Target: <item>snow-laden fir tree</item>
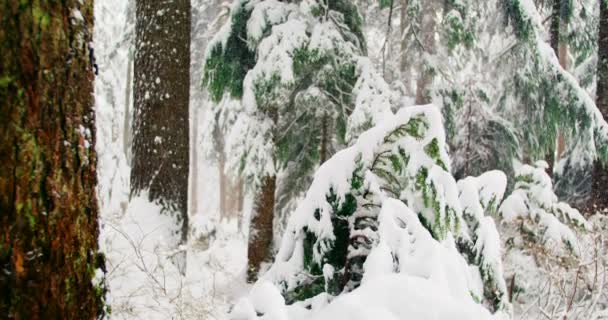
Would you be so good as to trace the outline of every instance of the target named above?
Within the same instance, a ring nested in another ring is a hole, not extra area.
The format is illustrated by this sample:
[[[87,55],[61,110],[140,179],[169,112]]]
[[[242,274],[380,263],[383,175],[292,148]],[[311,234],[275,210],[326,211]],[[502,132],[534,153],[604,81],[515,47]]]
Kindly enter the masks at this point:
[[[209,46],[206,55],[203,81],[218,108],[218,126],[225,129],[229,168],[239,172],[256,191],[256,202],[252,219],[249,256],[250,263],[249,278],[254,279],[261,262],[270,258],[277,187],[286,199],[280,204],[288,204],[307,188],[314,169],[361,131],[381,119],[390,109],[390,93],[388,87],[372,70],[369,62],[365,57],[365,42],[361,30],[361,18],[355,5],[348,0],[328,1],[309,0],[286,2],[274,0],[234,1],[230,18]]]
[[[489,169],[498,168],[510,173],[512,159],[541,159],[554,152],[559,135],[563,138],[568,149],[566,171],[587,166],[596,158],[606,159],[606,138],[608,130],[589,93],[585,89],[591,80],[579,76],[574,77],[563,69],[549,43],[550,37],[539,12],[550,16],[553,2],[537,7],[533,0],[449,1],[439,4],[434,1],[406,1],[404,11],[410,19],[402,19],[403,37],[402,57],[407,57],[402,74],[407,93],[418,97],[428,95],[437,105],[441,103],[448,135],[448,142],[453,153],[454,171],[457,177],[481,173]],[[572,25],[567,35],[576,70],[589,67],[595,32],[586,33],[581,30],[591,30],[597,13],[596,7],[590,1],[564,1],[562,17]],[[437,10],[430,10],[434,3]]]
[[[512,236],[505,234],[506,238],[513,238],[507,241],[513,245],[517,245],[523,242],[529,245],[542,245],[562,255],[572,253],[576,254],[579,249],[577,245],[576,230],[590,230],[590,225],[578,211],[567,204],[559,201],[553,190],[551,179],[545,171],[547,164],[543,161],[539,161],[533,166],[516,163],[515,167],[515,189],[505,200],[501,206],[499,212],[501,220],[515,229],[517,234]]]
[[[495,211],[502,198],[506,185],[506,176],[500,172],[491,172],[477,178],[469,178],[457,184],[450,172],[449,158],[446,151],[445,136],[440,113],[436,107],[428,105],[401,109],[397,114],[362,134],[353,146],[339,152],[319,168],[312,184],[305,197],[291,217],[279,252],[273,265],[256,286],[263,286],[266,281],[274,283],[279,289],[290,308],[314,309],[382,275],[397,274],[405,278],[416,277],[438,281],[445,286],[445,290],[431,293],[441,296],[453,294],[464,301],[481,303],[491,311],[506,315],[510,309],[502,272],[500,241],[493,219],[485,215]],[[247,314],[252,307],[258,314],[267,312],[253,299],[252,303],[241,302],[236,311]]]
[[[526,312],[531,318],[542,317],[545,308],[562,318],[570,318],[578,313],[573,306],[583,302],[585,312],[595,310],[593,276],[597,271],[595,263],[586,263],[598,258],[597,239],[597,230],[592,230],[592,225],[581,214],[566,203],[559,201],[553,190],[551,179],[546,171],[548,165],[543,160],[531,165],[525,165],[515,162],[515,188],[499,208],[500,232],[505,252],[503,259],[505,266],[505,276],[508,280],[514,311],[519,314]],[[568,298],[554,299],[554,286],[558,286],[568,293],[561,293]],[[550,307],[536,301],[541,297],[552,301]],[[577,286],[580,294],[571,293]]]

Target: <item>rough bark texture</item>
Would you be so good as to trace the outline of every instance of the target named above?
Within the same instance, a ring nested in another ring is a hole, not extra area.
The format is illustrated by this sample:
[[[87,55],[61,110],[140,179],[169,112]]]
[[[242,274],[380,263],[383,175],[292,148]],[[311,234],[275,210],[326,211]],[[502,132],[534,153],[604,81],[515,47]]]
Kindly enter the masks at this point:
[[[598,48],[597,90],[597,96],[596,103],[602,114],[604,119],[608,119],[608,1],[604,0],[600,0],[600,14]],[[608,168],[599,162],[595,162],[594,166],[592,190],[592,210],[604,210],[608,209]]]
[[[134,98],[133,165],[131,173],[132,194],[137,194],[142,191],[148,191],[150,200],[160,204],[167,213],[175,213],[177,221],[182,224],[181,234],[182,244],[187,240],[188,217],[187,208],[189,165],[189,114],[191,9],[189,0],[160,1],[154,0],[138,0],[136,4],[136,47],[134,71]]]
[[[95,134],[93,100],[94,61],[92,48],[93,0],[35,1],[9,1],[0,2],[0,247],[0,319],[94,319],[101,314],[103,289],[92,285],[95,270],[103,265],[103,257],[97,255],[98,209],[95,192],[96,174]]]
[[[247,279],[251,284],[257,280],[260,265],[271,257],[271,253],[273,238],[273,229],[274,211],[276,184],[276,176],[265,177],[258,193],[255,203],[254,215],[251,220],[249,241],[248,246],[248,266]]]

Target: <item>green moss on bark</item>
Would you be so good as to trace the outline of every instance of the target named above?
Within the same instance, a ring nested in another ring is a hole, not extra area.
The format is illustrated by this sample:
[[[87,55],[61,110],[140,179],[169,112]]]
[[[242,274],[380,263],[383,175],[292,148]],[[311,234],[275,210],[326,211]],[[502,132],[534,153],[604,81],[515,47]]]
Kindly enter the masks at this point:
[[[88,43],[92,41],[93,1],[66,0],[62,1],[4,1],[0,5],[0,99],[0,164],[0,266],[4,271],[0,276],[0,314],[9,319],[94,319],[102,314],[103,297],[92,285],[96,261],[98,225],[95,186],[96,155],[93,147],[95,140],[92,81],[94,77]],[[71,17],[73,10],[80,10],[84,20],[77,20]]]

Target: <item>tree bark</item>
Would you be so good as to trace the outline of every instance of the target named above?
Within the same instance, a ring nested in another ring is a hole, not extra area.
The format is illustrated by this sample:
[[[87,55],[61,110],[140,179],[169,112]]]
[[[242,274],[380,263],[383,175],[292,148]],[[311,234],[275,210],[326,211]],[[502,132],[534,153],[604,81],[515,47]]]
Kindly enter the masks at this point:
[[[435,54],[436,51],[435,36],[437,22],[435,18],[439,6],[436,0],[422,1],[421,16],[421,43],[423,47],[422,49],[424,53],[431,56]],[[431,103],[431,95],[430,88],[433,82],[433,75],[431,71],[426,69],[426,62],[421,65],[418,75],[416,97],[416,104],[421,105]]]
[[[561,38],[562,33],[567,25],[561,20],[561,7],[562,5],[561,0],[553,0],[550,30],[550,44],[560,62],[561,66],[565,69],[567,68],[566,64],[567,58],[567,45]],[[553,177],[554,165],[562,151],[556,149],[564,146],[564,140],[558,132],[558,138],[554,147],[550,148],[545,157],[545,161],[547,162],[548,166],[546,170],[547,174],[551,177]]]
[[[218,161],[218,172],[219,178],[220,216],[223,218],[227,217],[228,214],[227,201],[228,196],[226,191],[228,182],[228,179],[226,175],[225,170],[226,159],[225,152],[223,147],[223,143],[221,143],[222,148],[219,148],[218,153],[219,158]]]
[[[411,65],[409,61],[410,58],[407,54],[408,40],[405,34],[409,25],[409,18],[407,12],[408,0],[402,0],[400,16],[400,37],[401,35],[400,44],[401,45],[400,52],[400,74],[403,84],[405,88],[405,94],[408,95],[412,94]]]
[[[254,214],[251,220],[248,248],[248,266],[247,279],[249,283],[254,283],[257,279],[261,264],[270,259],[273,239],[273,230],[274,210],[276,186],[276,176],[268,176],[263,179],[263,182],[256,199],[255,204]]]
[[[598,50],[597,85],[596,95],[596,104],[605,119],[608,119],[608,1],[604,0],[600,0],[600,16],[599,27]],[[596,161],[594,165],[594,169],[592,181],[592,191],[591,212],[608,210],[608,167]]]
[[[96,195],[95,115],[93,105],[94,53],[91,47],[93,23],[93,0],[66,0],[62,1],[4,1],[0,6],[0,246],[0,314],[3,319],[94,319],[103,313],[103,287],[96,288],[92,282],[96,269],[103,266],[103,257],[97,254],[98,210]]]
[[[320,165],[321,165],[326,161],[328,160],[329,156],[329,121],[327,114],[322,118],[321,129],[322,129],[321,136],[321,141],[319,154],[320,156]]]
[[[189,109],[191,5],[189,0],[160,1],[152,0],[138,0],[136,4],[136,36],[134,76],[133,166],[131,173],[131,194],[135,195],[148,190],[149,199],[161,205],[166,213],[176,214],[177,223],[181,225],[181,243],[186,243],[188,228],[188,214],[187,210],[189,161]]]

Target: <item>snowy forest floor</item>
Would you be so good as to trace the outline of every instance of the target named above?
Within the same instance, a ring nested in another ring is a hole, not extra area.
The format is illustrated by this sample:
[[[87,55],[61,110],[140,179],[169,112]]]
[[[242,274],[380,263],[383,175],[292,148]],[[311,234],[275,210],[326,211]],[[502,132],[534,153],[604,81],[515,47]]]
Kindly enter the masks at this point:
[[[130,135],[132,63],[133,57],[133,2],[121,0],[96,1],[95,46],[100,72],[95,84],[99,165],[99,193],[102,220],[101,224],[100,247],[106,256],[108,303],[111,309],[110,319],[229,319],[228,311],[239,298],[248,294],[250,289],[245,280],[247,258],[248,218],[251,207],[251,199],[246,199],[243,212],[229,219],[221,219],[219,211],[218,168],[204,159],[203,152],[190,161],[198,168],[191,175],[191,181],[197,184],[196,211],[191,213],[189,241],[187,245],[174,249],[178,241],[175,230],[168,228],[173,222],[172,218],[160,213],[159,207],[149,202],[145,194],[130,199],[129,192],[130,156],[128,148]],[[530,295],[520,295],[520,301],[515,301],[515,319],[533,319],[532,314],[554,319],[555,314],[550,314],[551,306],[568,304],[575,308],[590,308],[585,304],[572,306],[573,297],[586,294],[584,290],[577,291],[579,271],[585,268],[596,271],[586,273],[585,283],[591,283],[599,289],[590,301],[594,303],[608,303],[608,290],[606,254],[608,233],[606,219],[597,218],[593,223],[600,231],[581,241],[583,253],[579,268],[567,269],[538,269],[533,265],[549,266],[545,252],[511,251],[505,262],[505,275],[508,283],[515,275],[522,278]],[[192,109],[201,107],[200,87],[195,82],[191,104]],[[204,119],[196,119],[190,124],[199,134],[204,131]],[[370,46],[382,47],[381,35],[372,33]],[[175,266],[185,253],[187,262],[184,274]],[[193,51],[193,62],[202,63],[202,50]],[[608,319],[608,312],[600,315],[595,319]],[[193,148],[200,149],[198,142],[194,138]]]

